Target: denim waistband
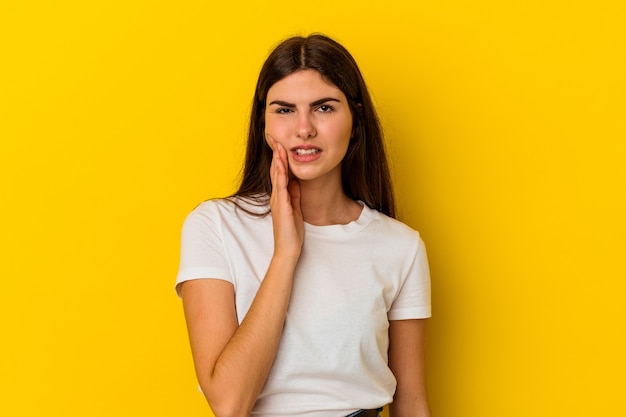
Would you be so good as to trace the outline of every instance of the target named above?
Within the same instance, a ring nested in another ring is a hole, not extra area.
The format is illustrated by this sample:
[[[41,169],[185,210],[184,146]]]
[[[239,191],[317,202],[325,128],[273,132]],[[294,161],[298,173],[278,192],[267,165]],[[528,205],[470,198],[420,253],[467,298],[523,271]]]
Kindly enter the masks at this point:
[[[362,409],[350,414],[345,417],[379,417],[379,414],[381,410],[382,412],[382,407],[381,407],[377,409],[373,409],[365,410],[367,409]]]

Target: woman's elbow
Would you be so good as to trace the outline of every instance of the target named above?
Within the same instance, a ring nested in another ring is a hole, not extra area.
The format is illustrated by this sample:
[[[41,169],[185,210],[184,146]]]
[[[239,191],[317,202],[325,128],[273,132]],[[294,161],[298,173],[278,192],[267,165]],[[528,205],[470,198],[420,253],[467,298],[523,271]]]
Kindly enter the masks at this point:
[[[215,417],[248,417],[252,407],[246,404],[245,400],[239,398],[231,392],[214,392],[205,384],[201,384],[201,389]]]
[[[236,404],[231,401],[212,401],[207,399],[210,407],[215,417],[248,417],[250,410],[241,406],[240,404]]]

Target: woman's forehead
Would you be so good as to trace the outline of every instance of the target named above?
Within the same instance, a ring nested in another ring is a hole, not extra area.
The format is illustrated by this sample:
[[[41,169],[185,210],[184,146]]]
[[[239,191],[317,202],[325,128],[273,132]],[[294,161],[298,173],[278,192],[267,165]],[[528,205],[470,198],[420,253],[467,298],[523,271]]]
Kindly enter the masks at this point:
[[[327,96],[340,99],[345,98],[345,96],[339,88],[322,77],[319,72],[311,69],[299,71],[290,74],[273,84],[268,91],[267,98],[267,102],[277,99],[288,101],[303,101],[307,102],[316,100],[323,96]]]

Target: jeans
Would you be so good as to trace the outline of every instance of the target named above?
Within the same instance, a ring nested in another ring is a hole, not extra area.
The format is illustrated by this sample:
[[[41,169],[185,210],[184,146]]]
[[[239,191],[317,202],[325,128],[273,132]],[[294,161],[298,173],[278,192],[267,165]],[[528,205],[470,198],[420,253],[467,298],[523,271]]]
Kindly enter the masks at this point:
[[[369,416],[373,416],[380,417],[380,412],[382,411],[382,407],[376,410],[368,410],[362,409],[352,413],[345,417],[357,417],[364,416],[362,417]]]

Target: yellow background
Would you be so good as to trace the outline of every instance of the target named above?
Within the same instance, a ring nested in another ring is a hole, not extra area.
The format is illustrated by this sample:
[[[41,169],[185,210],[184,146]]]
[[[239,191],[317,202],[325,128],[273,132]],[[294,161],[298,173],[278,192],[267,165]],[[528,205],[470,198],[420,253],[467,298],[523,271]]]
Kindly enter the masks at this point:
[[[625,255],[626,237],[625,10],[622,1],[455,1],[333,2],[5,1],[0,6],[0,231],[1,235],[0,268],[0,416],[206,416],[211,414],[196,388],[180,303],[173,292],[182,219],[200,200],[232,192],[242,159],[247,115],[257,73],[269,49],[285,36],[319,31],[337,38],[355,55],[368,82],[386,129],[402,219],[423,233],[432,266],[434,312],[428,344],[430,401],[436,417],[569,416],[626,416]]]

